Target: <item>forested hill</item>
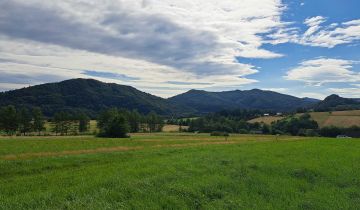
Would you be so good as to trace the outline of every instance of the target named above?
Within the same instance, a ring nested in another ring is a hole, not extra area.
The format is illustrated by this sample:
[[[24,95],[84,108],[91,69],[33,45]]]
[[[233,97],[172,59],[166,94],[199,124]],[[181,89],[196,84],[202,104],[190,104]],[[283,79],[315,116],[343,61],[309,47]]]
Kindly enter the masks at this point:
[[[41,108],[46,116],[50,116],[59,111],[72,111],[70,112],[83,111],[93,117],[102,110],[113,107],[124,108],[131,110],[136,109],[140,112],[145,114],[153,111],[159,114],[166,115],[173,115],[182,114],[195,111],[190,108],[185,107],[181,105],[177,105],[165,99],[142,92],[132,87],[109,83],[105,83],[91,79],[72,79],[57,83],[49,83],[11,91],[0,93],[0,106],[10,105],[32,107],[36,106]]]
[[[10,105],[30,107],[40,107],[46,116],[52,116],[55,112],[62,111],[70,111],[74,112],[83,111],[91,116],[95,116],[102,110],[114,107],[123,108],[130,110],[136,109],[141,113],[146,114],[153,111],[160,115],[173,116],[187,116],[215,112],[223,110],[242,109],[251,109],[268,110],[282,112],[294,111],[298,108],[304,108],[313,106],[319,102],[316,99],[300,98],[270,91],[265,91],[257,89],[242,91],[238,90],[221,92],[209,92],[197,90],[191,90],[187,92],[168,99],[164,99],[138,90],[132,87],[110,83],[105,83],[91,79],[73,79],[55,83],[49,83],[11,91],[0,93],[0,106]]]
[[[298,108],[303,108],[310,107],[319,102],[319,100],[306,98],[300,98],[271,91],[267,91],[256,89],[251,90],[239,91],[241,90],[218,92],[210,92],[199,90],[191,90],[183,94],[178,95],[169,99],[172,102],[191,107],[202,113],[206,113],[219,111],[223,109],[254,109],[278,111],[286,112],[295,110]]]
[[[325,111],[336,111],[349,110],[353,110],[360,109],[360,104],[359,99],[355,99],[343,98],[337,95],[334,94],[327,97],[322,101],[317,104],[316,105],[314,108],[315,111],[320,111],[318,112]]]

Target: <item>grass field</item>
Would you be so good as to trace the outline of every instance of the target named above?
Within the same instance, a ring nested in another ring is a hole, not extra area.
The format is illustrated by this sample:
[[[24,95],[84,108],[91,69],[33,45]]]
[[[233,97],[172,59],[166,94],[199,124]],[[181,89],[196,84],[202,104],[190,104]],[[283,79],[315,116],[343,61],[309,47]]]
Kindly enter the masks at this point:
[[[164,126],[162,130],[164,132],[179,132],[180,126],[178,125],[172,125],[168,124]],[[187,130],[189,127],[190,126],[181,126],[181,129]]]
[[[312,118],[316,121],[317,121],[320,127],[329,126],[345,127],[349,127],[355,125],[360,126],[360,110],[354,110],[352,111],[347,111],[327,112],[315,112],[311,113]]]
[[[207,134],[191,134],[162,133],[158,134],[134,134],[131,139],[103,139],[92,137],[28,137],[0,138],[0,209],[278,209],[359,209],[360,195],[360,139],[338,139],[239,135],[231,136],[227,142],[221,137],[211,137]]]

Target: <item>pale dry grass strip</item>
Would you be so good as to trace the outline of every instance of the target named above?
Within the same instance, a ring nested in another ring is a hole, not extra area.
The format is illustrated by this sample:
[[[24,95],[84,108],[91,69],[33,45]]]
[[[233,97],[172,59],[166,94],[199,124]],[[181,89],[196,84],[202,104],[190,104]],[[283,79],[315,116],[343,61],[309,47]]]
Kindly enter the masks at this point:
[[[205,145],[218,145],[235,144],[240,142],[232,141],[220,141],[222,142],[217,141],[215,142],[208,142],[194,143],[178,144],[162,145],[155,145],[151,147],[156,148],[163,148],[170,147],[168,148],[174,147],[178,147],[176,148],[183,147],[200,146]]]
[[[105,153],[121,151],[126,151],[139,150],[144,148],[142,147],[127,147],[121,146],[119,147],[99,148],[95,149],[79,150],[71,150],[56,152],[47,152],[29,153],[25,153],[14,155],[13,154],[2,156],[1,159],[6,160],[28,159],[30,158],[45,157],[62,156],[71,155],[88,154]]]
[[[111,147],[91,149],[79,150],[70,150],[55,152],[46,152],[30,153],[12,154],[0,156],[0,160],[16,160],[46,157],[64,156],[71,155],[88,154],[107,153],[123,151],[128,151],[141,150],[146,148],[142,146],[129,147],[123,146],[119,146],[117,147]],[[306,138],[296,138],[281,138],[276,141],[275,139],[262,139],[240,140],[235,141],[231,140],[227,140],[219,141],[217,138],[217,141],[209,141],[209,140],[202,142],[191,143],[175,144],[159,144],[147,147],[148,148],[183,148],[200,146],[215,145],[222,145],[239,144],[249,142],[274,142],[289,141],[293,141],[306,140]]]
[[[97,148],[98,149],[76,150],[71,150],[56,152],[45,152],[31,153],[11,154],[3,156],[0,157],[0,159],[5,160],[12,160],[27,159],[43,157],[49,157],[62,156],[71,155],[88,154],[105,153],[123,151],[127,151],[140,150],[145,148],[141,146],[135,147],[127,147],[121,146],[119,147]],[[210,145],[231,144],[234,144],[238,142],[232,141],[224,141],[222,142],[212,142],[190,143],[184,144],[156,145],[149,147],[152,148],[162,148],[169,147],[167,148],[178,147],[176,148],[183,147],[189,147],[193,146]]]

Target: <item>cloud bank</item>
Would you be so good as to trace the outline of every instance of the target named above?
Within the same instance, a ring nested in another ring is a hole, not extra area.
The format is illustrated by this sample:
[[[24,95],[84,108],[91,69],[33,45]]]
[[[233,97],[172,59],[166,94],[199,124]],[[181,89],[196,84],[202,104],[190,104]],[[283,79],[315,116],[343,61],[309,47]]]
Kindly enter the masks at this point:
[[[299,66],[288,71],[285,77],[288,80],[302,81],[309,85],[319,86],[325,83],[353,82],[360,82],[360,73],[352,70],[354,61],[340,59],[318,58],[320,59],[309,60],[302,62]]]
[[[311,17],[303,22],[308,28],[304,33],[290,23],[281,20],[286,7],[281,0],[244,0],[240,1],[224,0],[77,0],[48,1],[38,0],[5,0],[0,2],[0,72],[2,76],[0,82],[0,91],[17,87],[80,77],[91,78],[133,86],[160,96],[171,96],[193,88],[235,88],[259,82],[248,77],[260,71],[256,66],[242,62],[242,58],[263,59],[281,58],[283,54],[266,48],[265,44],[297,43],[297,44],[330,48],[359,40],[360,34],[360,20],[353,20],[342,23],[326,25],[326,18],[321,16]],[[309,68],[320,68],[305,62],[300,69],[288,74],[288,79],[307,81],[319,84],[320,80],[331,81],[331,78],[319,79],[315,74],[312,79],[302,79],[297,72]],[[351,72],[342,73],[357,77],[347,67],[352,64],[332,64]]]

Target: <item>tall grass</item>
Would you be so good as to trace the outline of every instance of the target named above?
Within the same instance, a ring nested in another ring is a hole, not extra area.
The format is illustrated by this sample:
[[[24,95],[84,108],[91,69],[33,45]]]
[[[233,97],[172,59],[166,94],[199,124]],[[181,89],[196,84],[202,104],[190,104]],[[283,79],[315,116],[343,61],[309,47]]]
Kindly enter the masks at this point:
[[[265,136],[233,136],[229,138],[235,144],[223,145],[208,145],[173,147],[174,144],[182,144],[198,142],[222,141],[221,138],[204,135],[195,135],[160,134],[156,135],[140,135],[128,140],[65,137],[61,138],[38,139],[34,138],[4,139],[0,140],[0,148],[5,146],[7,150],[1,150],[0,156],[28,152],[57,151],[100,147],[127,146],[143,146],[142,150],[105,153],[45,157],[10,160],[0,160],[0,209],[358,209],[360,201],[360,152],[360,141],[355,139],[343,140],[319,138],[313,139],[290,138],[284,137],[277,141]]]

